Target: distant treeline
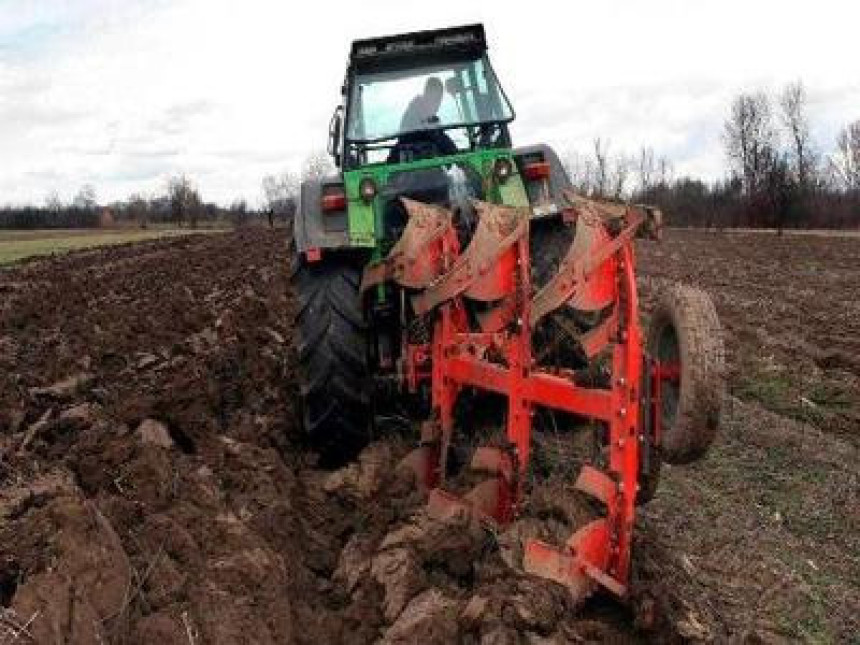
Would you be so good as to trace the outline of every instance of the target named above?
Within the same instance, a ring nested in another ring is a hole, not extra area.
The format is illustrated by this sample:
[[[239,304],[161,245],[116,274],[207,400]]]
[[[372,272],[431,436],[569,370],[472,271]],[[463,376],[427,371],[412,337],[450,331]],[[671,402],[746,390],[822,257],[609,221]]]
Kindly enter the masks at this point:
[[[724,180],[709,182],[693,177],[675,177],[671,161],[647,146],[636,155],[611,152],[609,140],[597,137],[588,153],[573,151],[565,155],[564,163],[575,189],[582,194],[616,200],[655,204],[663,209],[668,225],[719,228],[736,227],[793,228],[860,228],[860,119],[844,126],[832,143],[817,142],[812,138],[806,90],[800,82],[787,85],[774,99],[763,92],[741,93],[733,99],[723,126],[723,144],[727,166]],[[99,206],[93,186],[84,186],[70,204],[62,204],[55,194],[49,195],[43,207],[0,207],[0,228],[77,228],[133,223],[143,226],[166,223],[193,227],[210,223],[242,225],[257,221],[289,220],[295,212],[301,181],[331,175],[335,170],[325,153],[315,152],[306,158],[300,173],[288,171],[262,178],[262,210],[251,210],[243,199],[226,208],[206,202],[185,174],[170,178],[162,195],[146,198],[136,194],[121,202]]]
[[[719,228],[737,228],[860,229],[860,189],[838,190],[823,188],[803,191],[789,184],[774,193],[763,192],[751,195],[744,192],[740,181],[732,180],[715,184],[707,184],[698,180],[684,178],[662,185],[657,185],[635,194],[633,198],[635,202],[660,205],[668,226]]]
[[[723,144],[727,162],[727,179],[711,182],[689,177],[674,178],[671,161],[644,147],[638,155],[611,154],[607,140],[596,139],[589,154],[573,152],[567,155],[566,164],[571,179],[578,191],[593,196],[655,204],[663,209],[669,225],[703,227],[832,228],[860,228],[860,119],[843,127],[832,144],[817,142],[812,138],[806,90],[800,82],[785,87],[775,100],[763,92],[741,93],[733,100],[723,128]]]
[[[0,229],[58,229],[127,226],[172,225],[191,228],[224,225],[244,226],[259,221],[271,223],[282,214],[249,208],[245,200],[236,200],[229,208],[205,202],[187,177],[180,175],[169,180],[165,195],[147,198],[136,194],[124,201],[116,201],[106,205],[100,205],[91,186],[84,186],[69,204],[63,204],[55,194],[49,195],[44,206],[0,207]]]

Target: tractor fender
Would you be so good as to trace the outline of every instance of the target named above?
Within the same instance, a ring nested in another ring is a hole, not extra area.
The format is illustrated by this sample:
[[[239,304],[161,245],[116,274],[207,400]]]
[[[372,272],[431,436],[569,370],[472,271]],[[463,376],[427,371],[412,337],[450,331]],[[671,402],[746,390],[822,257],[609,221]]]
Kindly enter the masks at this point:
[[[544,143],[514,148],[514,157],[521,174],[524,163],[531,157],[540,157],[550,165],[549,188],[549,200],[542,194],[541,187],[535,182],[524,181],[528,195],[533,211],[531,219],[540,219],[554,216],[560,213],[565,203],[563,195],[563,190],[573,190],[573,186],[562,162],[551,146]]]
[[[304,253],[310,249],[338,249],[350,247],[348,213],[346,209],[341,212],[323,213],[322,208],[322,196],[325,188],[343,186],[342,178],[337,175],[320,179],[312,179],[303,181],[300,188],[299,201],[294,223],[294,235],[296,250],[300,253]]]

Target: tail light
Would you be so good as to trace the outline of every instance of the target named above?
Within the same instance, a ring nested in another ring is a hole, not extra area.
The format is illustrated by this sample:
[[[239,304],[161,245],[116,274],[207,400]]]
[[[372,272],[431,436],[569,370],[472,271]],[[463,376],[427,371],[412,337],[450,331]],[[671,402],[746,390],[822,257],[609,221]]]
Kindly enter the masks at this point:
[[[359,193],[363,201],[366,203],[372,202],[377,193],[377,186],[372,177],[363,177],[359,184]]]
[[[321,207],[324,212],[332,212],[345,210],[347,205],[346,196],[342,189],[338,189],[336,192],[334,191],[324,194],[321,200]]]
[[[513,171],[513,167],[510,159],[506,158],[498,158],[495,162],[493,168],[493,172],[497,181],[500,183],[504,183],[511,175]]]
[[[525,177],[530,181],[546,179],[550,177],[550,163],[543,161],[541,162],[534,162],[524,165],[522,171]]]

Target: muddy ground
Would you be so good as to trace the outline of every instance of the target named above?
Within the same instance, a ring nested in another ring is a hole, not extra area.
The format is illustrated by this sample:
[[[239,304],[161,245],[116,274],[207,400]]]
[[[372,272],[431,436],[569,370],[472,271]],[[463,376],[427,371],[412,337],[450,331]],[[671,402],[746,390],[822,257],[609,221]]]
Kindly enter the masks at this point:
[[[338,471],[321,470],[297,433],[283,233],[256,230],[102,249],[21,265],[0,275],[0,643],[340,643],[530,643],[743,640],[762,642],[787,640],[850,641],[860,630],[860,507],[858,497],[858,305],[855,291],[860,265],[857,241],[672,233],[662,246],[640,245],[644,298],[664,280],[686,278],[713,293],[727,330],[732,381],[722,434],[707,459],[690,467],[666,468],[657,499],[642,510],[635,555],[637,585],[657,597],[658,619],[651,631],[643,631],[630,612],[604,597],[575,608],[562,588],[517,574],[510,566],[512,534],[491,535],[467,526],[443,527],[425,517],[413,489],[393,475],[393,465],[408,448],[411,437],[391,433],[380,437],[355,463]],[[579,519],[560,487],[533,502],[534,515],[553,518],[536,527],[549,537],[566,534]]]

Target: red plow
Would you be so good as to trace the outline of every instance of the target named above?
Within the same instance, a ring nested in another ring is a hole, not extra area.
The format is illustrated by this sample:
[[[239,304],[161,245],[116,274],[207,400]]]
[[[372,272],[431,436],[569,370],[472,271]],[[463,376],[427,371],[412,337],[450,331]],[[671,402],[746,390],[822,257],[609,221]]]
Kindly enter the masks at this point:
[[[598,202],[567,193],[564,218],[575,234],[554,275],[537,288],[533,283],[531,246],[529,210],[476,202],[478,221],[469,241],[462,245],[450,210],[403,199],[409,218],[402,236],[385,259],[366,268],[362,284],[364,290],[388,281],[400,286],[411,311],[411,327],[421,326],[425,333],[404,335],[398,374],[402,388],[414,393],[429,384],[433,414],[423,423],[421,443],[402,463],[415,473],[416,484],[427,493],[430,513],[442,517],[458,515],[501,527],[516,519],[528,493],[526,484],[534,438],[534,415],[538,408],[573,414],[603,428],[604,465],[584,464],[573,485],[602,504],[605,514],[578,529],[562,546],[531,540],[524,545],[523,569],[567,586],[576,598],[585,598],[600,586],[623,599],[630,595],[631,550],[637,505],[653,496],[660,461],[684,463],[702,456],[713,439],[719,419],[724,351],[719,324],[711,300],[698,289],[678,286],[665,293],[655,309],[647,338],[640,324],[633,240],[638,236],[659,237],[660,215],[651,209]],[[487,477],[463,496],[446,491],[449,453],[455,428],[455,402],[465,390],[491,391],[506,398],[505,442],[476,448],[469,467]],[[581,381],[573,369],[536,360],[535,330],[546,317],[563,308],[588,315],[592,321],[587,330],[574,332],[576,345],[589,362],[602,362],[605,377],[599,386]]]

